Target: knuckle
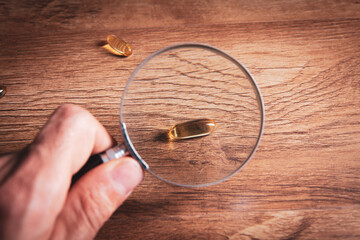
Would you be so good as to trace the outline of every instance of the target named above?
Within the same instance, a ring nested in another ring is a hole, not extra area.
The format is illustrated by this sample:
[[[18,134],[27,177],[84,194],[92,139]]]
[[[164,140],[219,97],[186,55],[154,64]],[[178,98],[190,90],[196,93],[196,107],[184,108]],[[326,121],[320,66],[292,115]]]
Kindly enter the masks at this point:
[[[55,112],[54,116],[63,120],[72,119],[80,117],[87,117],[85,116],[89,113],[86,110],[79,106],[71,104],[63,104],[65,105],[61,105]]]
[[[82,129],[85,124],[83,123],[87,123],[91,121],[91,114],[86,110],[79,106],[71,104],[67,104],[60,106],[55,112],[54,117],[58,123],[60,129],[64,128],[65,129],[69,129],[73,130]]]

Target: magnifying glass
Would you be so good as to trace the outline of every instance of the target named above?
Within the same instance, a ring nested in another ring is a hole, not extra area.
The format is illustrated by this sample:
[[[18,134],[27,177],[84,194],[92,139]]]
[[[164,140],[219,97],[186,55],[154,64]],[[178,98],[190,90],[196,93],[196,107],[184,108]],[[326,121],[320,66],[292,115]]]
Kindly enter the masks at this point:
[[[243,168],[256,151],[263,133],[265,113],[263,100],[259,89],[254,79],[248,70],[238,61],[224,52],[210,45],[198,43],[182,43],[163,48],[155,52],[145,59],[134,71],[126,84],[122,97],[120,109],[120,121],[124,143],[114,147],[100,154],[92,156],[80,171],[73,178],[73,183],[90,169],[104,162],[121,157],[125,155],[130,155],[138,161],[145,170],[161,180],[174,185],[189,187],[201,187],[218,183],[230,177]],[[216,130],[207,136],[176,140],[169,139],[169,129],[175,125],[199,119],[210,119],[218,124]]]

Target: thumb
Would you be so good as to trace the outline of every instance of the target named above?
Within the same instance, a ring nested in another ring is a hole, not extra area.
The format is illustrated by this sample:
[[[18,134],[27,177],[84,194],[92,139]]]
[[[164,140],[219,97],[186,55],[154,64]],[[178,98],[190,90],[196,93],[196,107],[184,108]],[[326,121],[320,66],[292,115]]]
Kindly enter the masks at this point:
[[[125,157],[120,159],[107,162],[93,169],[83,176],[71,189],[69,193],[63,209],[57,219],[54,227],[53,238],[66,239],[89,239],[93,238],[104,223],[131,193],[134,188],[140,183],[143,177],[143,171],[139,164],[133,159],[129,157]]]

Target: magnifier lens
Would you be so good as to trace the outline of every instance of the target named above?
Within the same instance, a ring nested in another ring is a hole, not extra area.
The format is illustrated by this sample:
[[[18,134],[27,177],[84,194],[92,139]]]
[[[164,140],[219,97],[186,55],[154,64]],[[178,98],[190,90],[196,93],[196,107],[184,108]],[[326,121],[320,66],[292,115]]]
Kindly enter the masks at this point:
[[[263,110],[261,97],[255,83],[245,69],[235,60],[221,51],[206,45],[198,44],[183,44],[166,48],[155,53],[145,60],[134,72],[128,82],[124,91],[121,108],[121,122],[126,124],[127,135],[137,153],[149,166],[149,171],[156,176],[171,183],[184,186],[202,186],[218,182],[231,175],[241,168],[254,152],[261,136],[263,120]],[[217,124],[217,129],[207,136],[175,141],[169,140],[168,135],[169,129],[175,124],[197,119],[213,119]]]

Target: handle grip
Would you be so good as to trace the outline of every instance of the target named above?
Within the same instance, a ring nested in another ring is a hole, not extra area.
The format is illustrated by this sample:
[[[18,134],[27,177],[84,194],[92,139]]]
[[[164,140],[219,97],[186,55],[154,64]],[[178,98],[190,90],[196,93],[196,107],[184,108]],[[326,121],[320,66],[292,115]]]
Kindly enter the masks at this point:
[[[77,173],[73,175],[71,183],[72,187],[75,183],[77,181],[84,175],[89,171],[99,165],[108,161],[122,157],[129,154],[124,144],[120,144],[118,145],[113,147],[101,153],[94,155],[91,156],[85,164]]]

